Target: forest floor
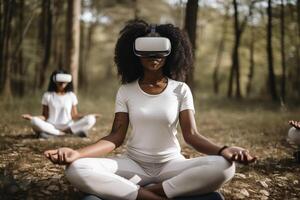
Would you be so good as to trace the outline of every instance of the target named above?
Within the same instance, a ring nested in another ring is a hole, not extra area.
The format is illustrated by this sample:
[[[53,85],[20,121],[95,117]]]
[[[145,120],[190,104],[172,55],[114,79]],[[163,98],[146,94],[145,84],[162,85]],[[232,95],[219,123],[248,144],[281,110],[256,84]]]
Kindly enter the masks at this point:
[[[235,177],[220,190],[227,199],[264,199],[292,200],[300,199],[300,164],[295,162],[292,155],[296,148],[287,143],[286,137],[289,126],[286,122],[290,119],[299,119],[300,107],[295,106],[286,108],[264,101],[242,101],[212,100],[200,97],[195,99],[197,124],[200,132],[218,144],[237,145],[248,149],[259,158],[257,162],[248,166],[238,165]],[[80,109],[85,112],[100,112],[103,116],[92,130],[88,138],[65,137],[46,140],[37,138],[27,123],[20,118],[20,113],[29,112],[38,114],[40,110],[38,97],[29,100],[1,101],[0,106],[1,113],[0,122],[0,199],[80,199],[83,194],[71,186],[65,178],[63,166],[54,165],[42,155],[45,150],[64,146],[78,148],[93,143],[110,131],[113,114],[113,101],[101,97],[93,101],[80,98]],[[201,155],[184,143],[179,133],[183,154],[189,158]],[[119,148],[113,154],[121,154],[125,148]],[[107,98],[113,99],[113,95]]]

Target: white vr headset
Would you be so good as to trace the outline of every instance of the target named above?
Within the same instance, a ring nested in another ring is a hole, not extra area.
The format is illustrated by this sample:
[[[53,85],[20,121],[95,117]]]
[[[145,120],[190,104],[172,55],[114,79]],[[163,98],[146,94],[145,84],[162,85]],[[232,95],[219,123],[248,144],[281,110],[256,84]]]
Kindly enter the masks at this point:
[[[56,82],[63,82],[68,83],[72,81],[72,76],[69,74],[65,74],[59,73],[54,76],[53,77],[53,81]]]
[[[165,37],[137,37],[134,43],[134,54],[139,57],[164,57],[168,56],[171,52],[171,43],[169,39]]]

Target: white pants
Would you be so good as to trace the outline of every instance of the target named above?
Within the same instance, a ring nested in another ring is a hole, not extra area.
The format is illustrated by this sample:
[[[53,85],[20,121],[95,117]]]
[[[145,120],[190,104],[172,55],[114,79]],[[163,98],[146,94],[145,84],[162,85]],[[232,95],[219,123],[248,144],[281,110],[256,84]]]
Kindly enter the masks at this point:
[[[137,196],[139,187],[154,183],[162,183],[164,191],[168,198],[193,195],[199,194],[203,194],[217,190],[234,176],[235,170],[235,165],[230,163],[220,156],[211,156],[199,157],[191,159],[180,158],[169,161],[165,163],[143,163],[134,161],[126,156],[119,158],[83,158],[75,161],[66,168],[66,178],[76,187],[82,191],[91,194],[101,197],[105,199],[110,199],[114,200],[119,199],[134,200]]]
[[[293,143],[300,146],[300,130],[295,128],[296,127],[291,127],[288,132],[288,140]]]
[[[65,129],[70,128],[73,134],[74,132],[74,134],[84,131],[82,132],[87,132],[89,129],[93,127],[96,122],[96,119],[94,115],[87,115],[79,120],[70,124],[71,125],[61,126],[56,126],[48,122],[43,120],[38,117],[34,117],[31,119],[31,123],[33,127],[34,130],[38,132],[44,132],[48,134],[55,135],[59,135],[60,133],[60,131],[62,131]]]

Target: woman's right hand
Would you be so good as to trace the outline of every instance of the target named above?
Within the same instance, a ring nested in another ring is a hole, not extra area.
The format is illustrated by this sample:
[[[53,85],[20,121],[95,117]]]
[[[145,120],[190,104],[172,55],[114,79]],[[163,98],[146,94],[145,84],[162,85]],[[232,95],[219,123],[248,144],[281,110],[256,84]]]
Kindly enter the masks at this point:
[[[300,121],[290,120],[289,123],[290,125],[298,129],[300,129]]]
[[[80,153],[77,151],[70,148],[64,147],[63,148],[59,148],[54,150],[48,150],[44,152],[44,154],[52,163],[62,165],[67,165],[80,158]]]

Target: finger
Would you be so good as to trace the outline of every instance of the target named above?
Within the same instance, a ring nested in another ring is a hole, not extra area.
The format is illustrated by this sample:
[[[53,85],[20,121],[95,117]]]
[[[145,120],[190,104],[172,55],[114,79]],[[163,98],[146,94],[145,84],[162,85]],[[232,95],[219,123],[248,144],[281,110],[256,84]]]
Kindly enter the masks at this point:
[[[245,154],[247,158],[247,162],[250,163],[254,162],[256,159],[256,157],[251,156],[249,152],[245,152]]]
[[[66,164],[67,162],[67,155],[65,151],[63,154],[63,164]]]
[[[231,158],[232,161],[236,161],[237,159],[237,155],[238,154],[234,153]]]
[[[244,162],[245,157],[244,156],[243,151],[241,151],[240,150],[239,155],[240,162]]]
[[[248,162],[252,163],[255,162],[258,158],[256,156],[252,157],[252,159]]]
[[[43,153],[56,154],[57,153],[57,149],[53,150],[48,150]]]
[[[249,155],[248,151],[244,151],[242,152],[243,154],[243,163],[247,165],[249,164],[249,156],[247,155]]]
[[[58,152],[58,160],[59,164],[63,163],[63,153],[60,149]]]
[[[58,156],[57,154],[49,154],[49,158],[52,163],[57,164]]]

